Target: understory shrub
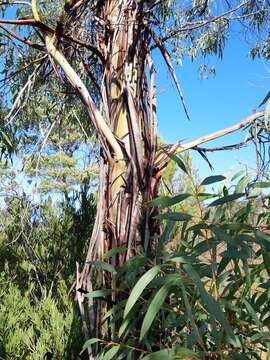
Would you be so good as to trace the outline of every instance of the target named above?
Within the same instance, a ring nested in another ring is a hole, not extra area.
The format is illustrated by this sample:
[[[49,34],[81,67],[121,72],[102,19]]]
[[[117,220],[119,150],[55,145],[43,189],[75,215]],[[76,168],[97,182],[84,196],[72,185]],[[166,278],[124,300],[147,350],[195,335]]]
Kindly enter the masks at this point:
[[[156,240],[155,252],[149,257],[140,255],[130,258],[121,269],[108,264],[108,258],[112,258],[127,250],[123,248],[113,249],[104,257],[104,261],[92,263],[98,273],[103,268],[104,286],[96,285],[95,290],[86,296],[93,298],[95,307],[104,308],[104,314],[99,325],[99,332],[85,344],[84,348],[91,346],[97,355],[97,360],[114,359],[142,360],[190,359],[266,359],[270,357],[270,273],[269,196],[266,189],[270,187],[270,182],[248,183],[249,177],[237,173],[228,187],[223,176],[212,176],[207,178],[187,196],[166,196],[155,199],[147,206],[157,206],[161,211],[159,217],[164,224],[164,231]],[[194,220],[192,213],[180,212],[176,210],[180,203],[190,196],[196,201],[200,216]],[[105,284],[110,274],[113,286],[109,289]],[[223,181],[219,192],[216,183]],[[175,245],[173,249],[170,245],[173,238]],[[118,299],[115,305],[110,299]],[[202,186],[206,189],[202,194],[201,190]],[[175,225],[179,230],[175,234]]]

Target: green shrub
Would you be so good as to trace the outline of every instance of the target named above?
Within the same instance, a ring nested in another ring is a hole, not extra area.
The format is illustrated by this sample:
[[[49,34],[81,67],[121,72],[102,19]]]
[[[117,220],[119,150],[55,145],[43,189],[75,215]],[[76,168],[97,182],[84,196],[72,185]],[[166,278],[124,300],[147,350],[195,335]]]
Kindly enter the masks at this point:
[[[87,296],[94,297],[95,303],[107,310],[100,324],[100,336],[89,340],[84,347],[91,346],[97,351],[97,359],[144,359],[265,359],[270,356],[270,284],[269,253],[270,249],[269,220],[269,196],[260,194],[261,189],[270,187],[270,183],[260,183],[244,186],[245,177],[241,178],[234,186],[226,187],[222,182],[222,190],[218,194],[215,182],[223,181],[225,177],[215,176],[203,180],[202,185],[208,188],[215,186],[215,193],[198,193],[192,194],[201,210],[200,219],[193,220],[192,214],[175,212],[172,198],[157,199],[151,205],[160,206],[164,209],[160,217],[165,226],[163,234],[158,239],[155,253],[149,259],[141,255],[129,259],[122,268],[108,267],[101,262],[98,266],[111,273],[113,289],[99,288]],[[182,224],[176,249],[172,251],[167,245],[175,236],[174,228],[180,221]],[[108,307],[109,299],[112,293],[118,300],[117,304]]]
[[[58,204],[49,200],[37,206],[23,198],[7,199],[6,204],[0,212],[0,359],[36,359],[78,359],[83,343],[80,320],[79,311],[73,298],[68,295],[75,277],[76,261],[82,262],[87,241],[92,224],[92,214],[94,214],[94,207],[92,202],[88,201],[77,210],[71,204],[63,203]]]

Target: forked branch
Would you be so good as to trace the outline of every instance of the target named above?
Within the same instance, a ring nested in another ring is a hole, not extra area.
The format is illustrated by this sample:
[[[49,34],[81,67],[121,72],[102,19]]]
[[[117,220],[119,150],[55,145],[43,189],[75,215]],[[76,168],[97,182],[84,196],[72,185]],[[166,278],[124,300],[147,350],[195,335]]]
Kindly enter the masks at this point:
[[[122,150],[119,144],[107,123],[101,113],[97,108],[88,90],[83,82],[79,76],[73,68],[69,63],[65,57],[54,45],[55,37],[45,32],[44,34],[45,38],[45,42],[48,53],[57,64],[61,67],[70,83],[78,92],[81,96],[87,107],[87,109],[91,119],[93,122],[98,134],[104,137],[111,147],[114,153],[114,157],[116,161],[120,161],[124,158]],[[40,19],[37,8],[36,0],[32,0],[32,10],[35,21],[39,22]]]

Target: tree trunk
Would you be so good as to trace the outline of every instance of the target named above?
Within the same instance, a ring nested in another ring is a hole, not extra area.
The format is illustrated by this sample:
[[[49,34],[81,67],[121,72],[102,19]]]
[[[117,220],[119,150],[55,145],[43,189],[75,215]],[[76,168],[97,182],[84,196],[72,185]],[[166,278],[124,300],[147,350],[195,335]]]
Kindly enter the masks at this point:
[[[157,190],[160,177],[160,170],[155,165],[157,145],[156,100],[156,89],[153,63],[150,56],[150,25],[145,26],[142,20],[143,2],[138,2],[126,0],[120,2],[114,1],[106,1],[100,12],[99,22],[107,21],[107,33],[98,32],[97,37],[100,51],[105,59],[104,69],[101,88],[102,102],[102,112],[121,149],[121,155],[117,154],[106,139],[102,139],[100,167],[100,185],[96,219],[83,272],[79,277],[77,288],[89,291],[93,290],[90,279],[91,267],[90,262],[103,256],[108,250],[117,247],[125,247],[127,251],[112,258],[114,265],[120,266],[139,249],[145,253],[151,250],[151,237],[160,230],[152,210],[145,207],[145,203],[157,196]],[[99,328],[98,314],[93,315],[91,299],[88,304],[90,323],[94,324],[92,331]],[[79,294],[80,307],[84,317],[86,317],[82,303],[83,295]]]

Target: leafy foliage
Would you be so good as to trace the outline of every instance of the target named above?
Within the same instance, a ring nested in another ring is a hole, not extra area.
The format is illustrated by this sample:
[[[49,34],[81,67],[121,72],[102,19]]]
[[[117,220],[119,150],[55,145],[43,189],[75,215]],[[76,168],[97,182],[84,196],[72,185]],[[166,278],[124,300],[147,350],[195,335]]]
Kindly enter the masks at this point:
[[[0,295],[0,357],[6,359],[76,359],[83,345],[79,312],[69,291],[74,281],[77,261],[81,262],[85,253],[88,235],[92,225],[95,208],[93,198],[86,198],[77,209],[70,203],[60,203],[50,200],[45,201],[42,205],[29,202],[26,198],[18,197],[13,198],[7,197],[0,212],[0,282],[1,286]]]
[[[270,196],[257,194],[262,188],[259,182],[251,187],[247,184],[243,189],[243,178],[240,177],[230,191],[222,189],[215,203],[204,202],[199,195],[192,195],[199,204],[201,211],[200,219],[195,219],[191,216],[185,218],[185,226],[177,234],[179,247],[172,249],[165,245],[171,241],[174,227],[179,219],[162,216],[165,227],[164,233],[159,237],[157,251],[150,259],[140,255],[130,259],[120,268],[114,268],[112,289],[122,300],[117,304],[107,308],[100,325],[112,330],[112,339],[108,338],[109,334],[105,331],[106,336],[90,340],[84,346],[95,346],[98,350],[97,359],[113,358],[123,359],[261,359],[270,354],[269,341],[269,326],[270,311],[268,299],[269,279],[268,253],[270,248],[270,238],[269,231],[270,221],[268,209]],[[100,287],[95,301],[106,308],[106,287]],[[214,181],[224,181],[224,176],[207,177],[202,183],[210,187]],[[164,207],[164,198],[154,200],[153,205]],[[245,193],[237,193],[237,188]]]

